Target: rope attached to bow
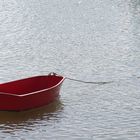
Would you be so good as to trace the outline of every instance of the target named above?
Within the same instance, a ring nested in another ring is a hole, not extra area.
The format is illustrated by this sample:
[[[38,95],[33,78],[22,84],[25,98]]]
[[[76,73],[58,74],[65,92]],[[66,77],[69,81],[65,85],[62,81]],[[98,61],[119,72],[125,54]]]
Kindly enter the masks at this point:
[[[73,81],[84,83],[89,84],[95,84],[102,85],[112,83],[114,81],[103,82],[99,82],[85,81],[77,79],[73,79],[73,78],[66,77],[65,79],[67,79]]]

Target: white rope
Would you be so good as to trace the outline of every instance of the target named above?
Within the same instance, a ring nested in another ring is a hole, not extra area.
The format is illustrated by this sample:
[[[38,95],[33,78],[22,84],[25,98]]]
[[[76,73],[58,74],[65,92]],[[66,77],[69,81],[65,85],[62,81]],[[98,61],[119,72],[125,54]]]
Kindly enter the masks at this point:
[[[84,83],[89,84],[96,84],[100,85],[112,83],[114,81],[101,82],[97,82],[85,81],[77,79],[73,79],[73,78],[66,77],[65,79],[67,79],[73,81]]]
[[[97,82],[87,81],[77,79],[66,77],[64,78],[66,79],[77,82],[89,84],[95,84],[100,85],[109,84],[115,82],[117,81],[106,81],[102,82],[101,80],[101,82]],[[59,75],[53,72],[52,72],[48,74],[51,75],[59,76]],[[120,81],[124,80],[128,80],[126,79],[119,79],[119,81],[122,80]],[[127,77],[130,78],[135,78],[133,77]],[[135,77],[139,79],[140,77]]]

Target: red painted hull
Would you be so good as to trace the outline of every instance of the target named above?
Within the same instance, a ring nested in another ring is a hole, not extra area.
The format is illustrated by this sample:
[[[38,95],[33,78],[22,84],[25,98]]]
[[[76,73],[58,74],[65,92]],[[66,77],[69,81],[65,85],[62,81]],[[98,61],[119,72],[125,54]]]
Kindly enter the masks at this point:
[[[49,104],[50,103],[57,99],[59,96],[60,89],[62,84],[64,80],[64,77],[55,75],[49,75],[45,76],[37,76],[29,78],[18,80],[2,84],[0,84],[0,110],[17,111],[27,110]]]

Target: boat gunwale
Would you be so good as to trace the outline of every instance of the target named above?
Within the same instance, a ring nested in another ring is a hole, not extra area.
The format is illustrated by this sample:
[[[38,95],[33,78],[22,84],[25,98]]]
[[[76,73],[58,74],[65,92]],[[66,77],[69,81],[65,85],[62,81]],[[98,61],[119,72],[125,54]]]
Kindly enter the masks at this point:
[[[50,90],[56,87],[62,83],[65,79],[65,77],[57,75],[57,77],[62,77],[62,81],[61,79],[56,85],[49,87],[51,88],[47,88],[40,90],[38,90],[36,91],[23,94],[20,95],[11,93],[4,92],[0,92],[0,95],[5,95],[19,97],[23,97],[35,94],[46,91]],[[7,84],[13,82],[19,81],[32,78],[38,77],[49,76],[47,75],[41,75],[39,76],[35,76],[27,78],[25,78],[17,80],[4,83],[1,84]]]

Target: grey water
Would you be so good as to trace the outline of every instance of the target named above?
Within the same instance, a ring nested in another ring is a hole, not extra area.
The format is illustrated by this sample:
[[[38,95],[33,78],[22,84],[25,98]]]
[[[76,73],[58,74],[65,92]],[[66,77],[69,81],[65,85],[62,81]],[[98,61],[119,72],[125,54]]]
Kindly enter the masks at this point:
[[[65,80],[60,93],[60,99],[49,105],[44,107],[23,112],[0,112],[0,139],[3,140],[133,140],[140,140],[140,61],[140,0],[53,0],[0,0],[0,83],[31,76],[48,74],[50,72],[55,72],[61,75],[85,81],[102,82],[115,81],[104,85],[79,83],[73,81]]]

